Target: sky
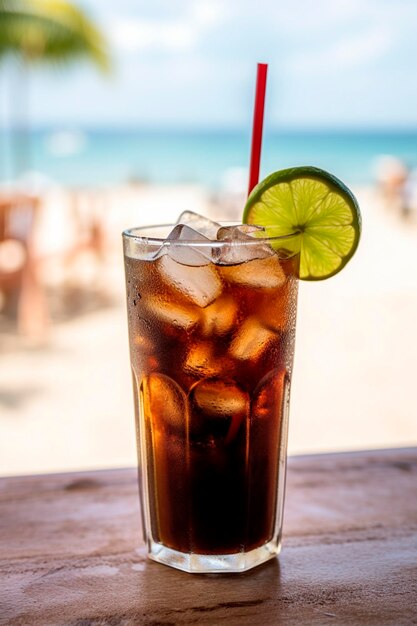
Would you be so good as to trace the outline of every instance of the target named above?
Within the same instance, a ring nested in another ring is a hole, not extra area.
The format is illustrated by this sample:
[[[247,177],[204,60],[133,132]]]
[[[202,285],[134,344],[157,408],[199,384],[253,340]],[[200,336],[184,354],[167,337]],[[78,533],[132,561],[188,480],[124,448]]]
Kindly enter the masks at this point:
[[[115,3],[101,0],[77,0],[102,27],[108,39],[114,62],[114,71],[110,77],[100,76],[92,67],[78,65],[64,70],[38,69],[32,71],[29,81],[29,105],[32,122],[36,125],[69,126],[104,126],[228,128],[244,128],[251,122],[257,61],[269,63],[266,117],[272,128],[417,128],[417,2],[412,0],[294,0],[285,3],[268,0],[119,0]],[[13,81],[10,67],[0,67],[0,89],[4,93]]]

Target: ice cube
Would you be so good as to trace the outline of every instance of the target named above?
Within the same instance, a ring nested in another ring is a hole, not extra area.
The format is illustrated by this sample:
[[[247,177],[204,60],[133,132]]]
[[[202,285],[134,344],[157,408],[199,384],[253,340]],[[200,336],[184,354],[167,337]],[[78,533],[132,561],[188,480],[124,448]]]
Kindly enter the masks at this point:
[[[155,296],[148,299],[146,305],[149,312],[158,320],[184,330],[190,330],[199,320],[198,311],[190,307],[164,300]]]
[[[208,265],[213,259],[212,247],[209,244],[211,240],[187,225],[177,224],[169,235],[165,243],[169,256],[177,262],[189,266],[201,266]],[[203,246],[194,246],[182,243],[182,241],[201,243],[206,244]],[[175,242],[179,242],[177,246]]]
[[[233,440],[241,425],[247,417],[249,412],[249,395],[232,381],[222,380],[201,380],[193,386],[189,394],[190,418],[190,433],[192,437],[201,441],[208,440],[215,443],[222,439],[227,444]]]
[[[201,329],[204,336],[211,336],[212,334],[223,335],[230,331],[235,323],[238,313],[236,304],[231,296],[222,295],[209,306],[204,309],[201,318]]]
[[[277,334],[266,328],[254,317],[248,317],[241,325],[230,346],[230,354],[235,358],[241,360],[256,360],[260,358],[265,350],[269,347],[272,342],[279,340]]]
[[[274,420],[279,412],[282,408],[283,393],[284,387],[284,380],[286,376],[286,371],[278,368],[271,371],[263,377],[257,386],[254,392],[251,414],[251,419],[261,420],[265,420],[269,419]]]
[[[202,308],[207,306],[213,302],[220,294],[222,290],[222,283],[214,265],[201,266],[197,267],[187,266],[178,263],[169,256],[165,255],[160,258],[157,263],[161,276],[168,285],[181,293],[184,298]]]
[[[176,224],[183,224],[188,226],[197,231],[201,234],[208,238],[215,240],[217,236],[217,232],[220,227],[220,224],[209,219],[194,212],[190,211],[184,211],[179,217]]]
[[[239,265],[223,266],[219,269],[220,273],[227,281],[255,288],[277,288],[283,285],[286,279],[285,274],[276,255],[273,254],[267,258],[250,260]]]
[[[148,371],[157,369],[158,363],[154,353],[157,352],[157,340],[155,336],[149,320],[142,317],[132,317],[131,318],[132,344],[132,362],[139,371]]]
[[[289,329],[295,325],[296,309],[298,282],[294,277],[288,277],[283,286],[264,296],[259,305],[258,312],[260,321],[267,327],[276,331],[282,331]]]
[[[214,377],[222,371],[222,364],[220,360],[215,358],[213,352],[213,345],[209,342],[197,342],[196,344],[192,344],[190,348],[184,364],[184,368],[186,372],[194,376],[205,377]]]
[[[255,259],[261,259],[266,258],[274,254],[272,249],[267,243],[256,242],[256,233],[263,233],[265,229],[263,227],[252,225],[243,224],[239,225],[222,227],[217,231],[217,239],[226,242],[220,249],[218,263],[229,265],[236,264]]]
[[[252,238],[256,237],[256,234],[265,232],[265,228],[260,226],[255,225],[243,224],[239,224],[230,226],[220,227],[217,232],[217,239],[220,240],[243,239]]]
[[[187,399],[184,392],[176,382],[166,375],[157,373],[151,373],[142,380],[141,389],[142,406],[146,420],[151,424],[152,432],[160,430],[166,430],[170,432],[178,431],[185,428],[187,411]]]

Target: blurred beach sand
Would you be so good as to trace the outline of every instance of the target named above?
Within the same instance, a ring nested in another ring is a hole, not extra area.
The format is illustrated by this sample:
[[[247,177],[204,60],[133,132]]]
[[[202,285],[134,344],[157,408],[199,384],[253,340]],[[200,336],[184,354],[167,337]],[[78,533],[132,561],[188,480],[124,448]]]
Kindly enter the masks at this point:
[[[363,237],[357,254],[344,271],[330,280],[315,284],[301,283],[290,421],[289,453],[417,445],[417,430],[415,378],[417,347],[417,227],[382,209],[377,197],[370,188],[357,190],[363,214]],[[195,186],[143,187],[131,191],[110,190],[106,195],[108,228],[112,234],[109,246],[110,254],[99,281],[107,291],[107,306],[87,309],[83,314],[54,322],[48,344],[42,347],[31,347],[15,336],[2,334],[0,389],[0,475],[134,465],[136,457],[130,368],[129,364],[120,230],[128,226],[174,220],[182,210],[191,209],[219,219],[222,215],[202,188]],[[44,233],[45,241],[50,241],[50,235]]]

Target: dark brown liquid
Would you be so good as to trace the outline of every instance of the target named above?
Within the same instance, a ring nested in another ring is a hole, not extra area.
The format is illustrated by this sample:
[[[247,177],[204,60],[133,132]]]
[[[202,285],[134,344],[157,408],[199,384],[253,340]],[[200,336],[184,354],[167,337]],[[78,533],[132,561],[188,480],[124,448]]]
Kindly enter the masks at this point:
[[[192,272],[191,295],[169,275],[165,275],[160,261],[152,262],[127,259],[126,266],[131,355],[139,399],[138,430],[144,427],[141,465],[147,477],[148,492],[141,495],[149,504],[153,540],[180,551],[201,554],[229,554],[258,547],[273,539],[277,506],[277,487],[282,456],[283,418],[292,360],[295,322],[297,283],[294,277],[296,260],[280,261],[282,280],[277,280],[276,256],[272,261],[265,259],[228,267],[211,265],[193,274],[194,268],[181,267],[181,272]]]

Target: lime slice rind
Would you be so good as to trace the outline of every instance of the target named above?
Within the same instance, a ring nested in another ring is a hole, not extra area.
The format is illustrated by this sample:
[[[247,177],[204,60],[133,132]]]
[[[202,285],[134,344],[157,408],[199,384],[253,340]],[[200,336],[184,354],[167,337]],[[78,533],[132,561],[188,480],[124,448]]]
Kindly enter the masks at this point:
[[[359,242],[361,229],[361,216],[356,198],[344,183],[328,172],[311,166],[302,166],[273,173],[257,185],[250,194],[245,208],[243,222],[264,226],[268,236],[285,236],[298,231],[300,236],[300,279],[313,281],[326,279],[338,273],[348,262],[356,251]]]

